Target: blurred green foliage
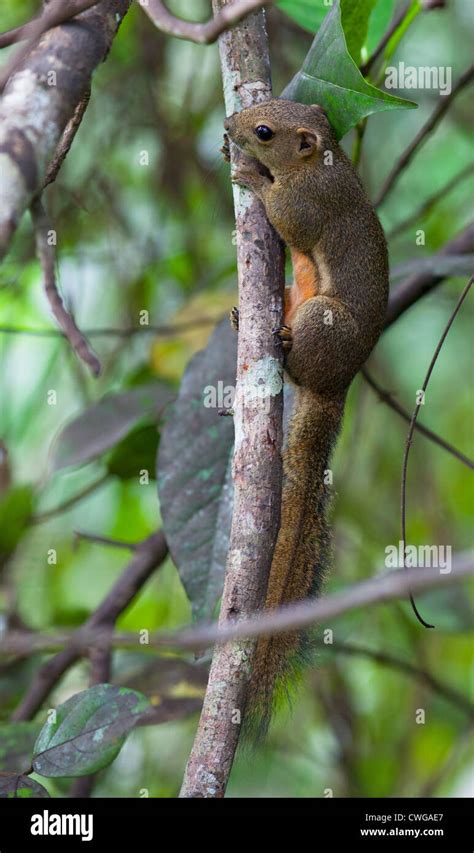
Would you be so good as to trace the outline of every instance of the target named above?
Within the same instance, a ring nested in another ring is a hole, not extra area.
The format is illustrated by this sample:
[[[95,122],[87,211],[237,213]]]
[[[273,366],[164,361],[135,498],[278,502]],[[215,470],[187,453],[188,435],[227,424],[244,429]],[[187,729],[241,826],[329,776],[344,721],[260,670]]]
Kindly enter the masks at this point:
[[[0,324],[18,331],[0,334],[0,437],[8,453],[2,480],[12,482],[2,502],[0,607],[3,615],[32,630],[77,626],[92,612],[126,564],[126,552],[84,541],[74,545],[74,531],[78,529],[120,540],[139,541],[161,524],[155,480],[140,484],[138,473],[154,439],[148,426],[135,424],[128,445],[78,468],[51,472],[52,442],[68,422],[107,394],[161,379],[177,391],[186,362],[207,341],[215,322],[237,301],[233,210],[228,171],[219,154],[224,113],[217,46],[203,47],[170,38],[155,31],[137,4],[126,18],[109,57],[95,75],[92,101],[58,180],[47,190],[47,203],[58,234],[58,272],[61,289],[83,330],[138,327],[143,309],[153,327],[199,320],[196,327],[167,337],[146,332],[92,338],[105,369],[99,381],[91,379],[61,338],[24,335],[22,329],[54,329],[42,290],[29,218],[25,216],[0,274]],[[372,796],[466,795],[470,784],[465,712],[421,682],[366,657],[349,657],[326,648],[318,656],[318,666],[307,674],[291,717],[283,710],[263,748],[250,757],[241,751],[229,786],[229,796]],[[399,489],[406,424],[374,395],[359,376],[350,391],[343,433],[335,456],[334,567],[326,588],[332,592],[384,570],[384,547],[399,540]],[[419,598],[419,608],[438,625],[434,632],[421,628],[405,602],[354,612],[333,624],[334,640],[367,646],[407,660],[467,695],[472,667],[471,607],[464,589],[441,598]],[[411,453],[408,483],[408,538],[411,543],[451,544],[454,552],[468,548],[472,491],[469,469],[419,435]],[[463,282],[453,277],[408,311],[383,337],[371,362],[371,371],[409,410]],[[145,787],[153,797],[176,796],[196,726],[196,715],[133,731],[113,766],[99,774],[96,795],[137,796]],[[455,101],[439,129],[428,140],[379,211],[388,233],[467,164],[472,156],[472,104],[467,90]],[[466,303],[446,342],[429,387],[420,420],[472,457],[472,306]],[[452,0],[446,9],[418,15],[391,61],[452,67],[455,80],[471,60],[474,26],[471,0]],[[369,195],[374,196],[395,161],[436,105],[436,91],[398,93],[418,101],[419,109],[371,116],[364,139],[360,171]],[[431,255],[465,226],[472,215],[472,174],[390,242],[391,265]],[[124,630],[175,628],[190,621],[190,606],[171,560],[167,560],[117,623]],[[267,15],[275,93],[280,93],[302,63],[313,37],[285,14],[292,0],[284,0]],[[0,693],[3,722],[23,695],[41,656],[15,666],[0,663]],[[58,703],[88,686],[88,666],[84,661],[69,672],[48,701]],[[27,20],[39,3],[4,0],[0,15],[1,31]],[[32,526],[27,518],[54,508],[105,476],[100,488],[46,522]],[[210,8],[204,0],[174,0],[169,8],[191,19],[204,20]],[[203,690],[179,675],[169,695],[194,696]],[[46,787],[54,795],[63,795],[68,788],[48,780]],[[22,504],[14,524],[7,506]],[[119,676],[125,653],[116,654],[115,673]],[[426,232],[425,246],[415,243],[418,228]],[[425,724],[416,724],[415,714],[424,708]],[[56,391],[56,404],[48,404],[50,390]],[[55,549],[56,561],[48,562],[49,549]],[[343,143],[351,152],[352,133]]]

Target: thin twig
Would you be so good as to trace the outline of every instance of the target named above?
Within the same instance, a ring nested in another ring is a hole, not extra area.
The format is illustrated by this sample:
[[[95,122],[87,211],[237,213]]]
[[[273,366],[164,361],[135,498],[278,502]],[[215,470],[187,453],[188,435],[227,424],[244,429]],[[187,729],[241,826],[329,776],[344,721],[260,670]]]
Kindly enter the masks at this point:
[[[38,196],[31,205],[31,212],[35,233],[37,252],[41,264],[44,280],[45,291],[53,314],[78,357],[88,365],[93,375],[98,376],[101,370],[101,364],[90,348],[86,339],[77,326],[74,320],[65,307],[57,288],[55,272],[55,251],[51,236],[54,232],[51,223],[44,207]]]
[[[367,368],[363,367],[361,373],[367,383],[375,392],[381,401],[385,403],[389,406],[406,421],[410,424],[412,415],[400,405],[390,392],[381,387],[368,372]],[[465,465],[474,470],[474,461],[470,459],[457,449],[431,430],[418,422],[414,425],[417,431],[451,454]]]
[[[116,337],[127,338],[139,334],[146,333],[163,336],[172,336],[191,329],[200,327],[204,324],[217,324],[225,315],[214,317],[199,317],[192,320],[179,322],[167,325],[146,325],[134,327],[122,328],[105,327],[85,329],[84,333],[88,338],[99,337]],[[61,337],[67,340],[65,333],[57,329],[32,329],[15,326],[0,326],[0,334],[21,335],[44,338],[54,338]]]
[[[334,641],[329,644],[320,639],[316,645],[329,652],[352,657],[365,657],[380,665],[389,667],[423,683],[432,691],[443,697],[468,715],[474,716],[474,705],[469,698],[427,671],[392,654],[356,644]],[[28,656],[35,652],[60,648],[71,641],[72,635],[42,635],[38,633],[11,631],[2,639],[3,653],[17,658]],[[109,670],[100,668],[103,660],[100,656],[104,639],[104,633],[99,629],[92,632],[90,636],[90,643],[97,643],[99,647],[94,646],[95,676],[95,683],[103,683],[109,680]],[[110,639],[110,648],[132,648],[138,645],[137,634],[107,634]],[[155,636],[151,635],[148,647],[155,647]]]
[[[73,533],[76,544],[80,540],[85,540],[94,543],[105,545],[110,547],[134,551],[138,547],[139,543],[132,543],[120,540],[116,540],[111,538],[102,536],[85,531],[75,530]]]
[[[383,666],[387,666],[397,670],[417,680],[422,682],[434,692],[446,699],[470,716],[474,716],[474,705],[469,698],[456,690],[427,671],[416,666],[391,654],[379,651],[363,646],[348,643],[335,641],[331,644],[317,643],[321,646],[338,654],[350,656],[359,656],[368,658]]]
[[[215,16],[205,23],[198,23],[182,20],[171,13],[162,0],[148,0],[147,4],[141,7],[153,23],[160,31],[178,38],[192,41],[199,44],[212,44],[226,30],[236,25],[249,15],[258,11],[265,5],[270,5],[275,0],[237,0],[233,3],[222,8]]]
[[[39,524],[44,523],[67,511],[99,488],[104,485],[109,475],[107,471],[98,478],[89,484],[83,489],[52,509],[46,511],[32,516],[29,520],[29,524]]]
[[[47,170],[43,185],[43,189],[47,186],[55,181],[58,173],[71,147],[84,115],[90,100],[91,92],[90,87],[84,94],[78,103],[72,116],[65,129],[57,147],[54,157]]]
[[[127,567],[97,609],[74,635],[68,646],[43,665],[37,673],[25,697],[12,716],[15,721],[32,719],[50,692],[65,672],[78,660],[82,653],[81,638],[101,627],[105,643],[110,643],[110,633],[118,617],[134,599],[155,569],[162,565],[168,553],[165,537],[162,531],[158,531],[143,541],[136,549]]]
[[[400,157],[384,182],[374,202],[375,207],[379,207],[386,198],[402,173],[410,163],[413,157],[442,119],[458,94],[474,79],[474,64],[472,64],[461,76],[453,87],[449,95],[444,96],[440,96],[437,106],[428,120],[422,127]]]
[[[424,397],[431,375],[444,342],[457,314],[459,311],[467,295],[474,280],[474,276],[472,276],[464,288],[451,315],[439,341],[437,345],[421,388],[421,394],[418,390],[419,399],[413,412],[406,441],[402,469],[401,496],[401,537],[403,552],[403,564],[405,568],[406,548],[406,493],[407,473],[409,452],[412,444],[415,427],[419,411],[424,402]],[[427,628],[435,628],[432,624],[425,622],[419,613],[416,606],[412,592],[410,592],[410,600],[414,611],[419,621]]]
[[[367,61],[360,68],[361,73],[364,77],[368,75],[373,66],[385,49],[386,46],[404,19],[410,9],[412,4],[412,0],[409,0],[408,4],[396,15],[391,24],[372,54]]]
[[[41,16],[20,27],[0,35],[0,48],[7,46],[22,40],[28,39],[27,43],[16,52],[1,70],[0,75],[0,95],[7,82],[41,37],[47,30],[66,22],[77,15],[96,5],[101,0],[67,0],[66,4],[63,0],[56,0],[56,2],[50,2]]]
[[[35,652],[61,648],[67,643],[77,659],[85,647],[92,645],[100,646],[107,644],[130,648],[202,650],[213,645],[222,645],[234,641],[288,632],[314,625],[330,625],[332,620],[358,609],[405,598],[410,591],[423,592],[433,589],[441,589],[474,576],[474,552],[466,552],[453,556],[449,573],[434,567],[426,567],[421,573],[418,567],[383,572],[369,579],[352,585],[342,591],[317,599],[310,599],[270,611],[260,612],[239,622],[229,619],[219,624],[203,625],[173,632],[159,631],[150,634],[145,648],[136,633],[116,632],[111,636],[110,621],[107,617],[101,618],[102,605],[84,626],[72,634],[65,632],[50,635],[28,634],[12,631],[5,635],[0,646],[0,652],[7,656],[12,654],[24,656],[25,648]]]
[[[391,230],[386,235],[388,240],[392,240],[405,230],[411,225],[420,221],[420,219],[428,214],[440,199],[444,199],[448,193],[452,191],[457,186],[467,177],[474,172],[474,164],[471,163],[459,172],[436,192],[430,196],[421,204],[417,210],[399,223]]]

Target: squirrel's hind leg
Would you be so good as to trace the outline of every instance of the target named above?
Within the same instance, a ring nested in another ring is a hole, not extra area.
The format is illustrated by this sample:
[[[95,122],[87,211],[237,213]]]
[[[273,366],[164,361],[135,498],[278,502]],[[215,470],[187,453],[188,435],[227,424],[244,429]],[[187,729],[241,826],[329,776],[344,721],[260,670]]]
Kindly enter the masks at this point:
[[[332,297],[319,295],[309,299],[300,306],[294,316],[292,324],[292,348],[287,357],[286,367],[290,376],[296,384],[309,388],[314,392],[331,398],[344,392],[367,356],[363,334],[358,324],[345,304]]]

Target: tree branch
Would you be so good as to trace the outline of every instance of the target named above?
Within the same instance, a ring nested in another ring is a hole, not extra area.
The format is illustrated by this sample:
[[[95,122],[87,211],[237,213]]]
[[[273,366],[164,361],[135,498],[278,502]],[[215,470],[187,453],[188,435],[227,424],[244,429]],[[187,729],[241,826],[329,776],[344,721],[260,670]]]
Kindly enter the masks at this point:
[[[164,562],[168,552],[163,532],[159,531],[143,541],[136,549],[127,567],[97,609],[73,636],[68,647],[48,661],[40,668],[33,681],[29,690],[21,703],[14,713],[12,719],[17,721],[32,719],[54,686],[62,676],[81,656],[85,637],[90,631],[100,628],[109,640],[112,628],[118,617],[131,602],[156,568]]]
[[[58,173],[71,147],[84,115],[90,100],[91,92],[90,87],[84,94],[78,103],[71,118],[66,126],[60,139],[53,159],[49,165],[43,184],[43,190],[47,186],[55,181]]]
[[[43,11],[41,15],[29,21],[25,24],[0,34],[0,49],[14,44],[27,39],[29,40],[28,49],[39,39],[44,32],[69,20],[92,6],[97,4],[99,0],[61,0],[58,2],[49,4]]]
[[[418,667],[389,653],[372,649],[364,646],[336,641],[330,644],[319,644],[326,649],[342,655],[368,658],[381,665],[395,669],[423,683],[431,690],[444,698],[470,716],[474,718],[474,705],[469,698],[437,678],[429,672]]]
[[[386,390],[379,385],[365,367],[361,369],[361,373],[367,383],[375,392],[381,401],[385,403],[404,419],[406,422],[410,423],[412,415],[401,406],[391,393]],[[474,462],[446,441],[431,430],[420,423],[416,422],[415,427],[418,432],[451,454],[469,468],[474,469]]]
[[[235,439],[233,467],[234,485],[234,507],[224,589],[219,623],[238,622],[258,610],[263,605],[270,566],[279,526],[281,497],[282,391],[283,380],[282,354],[275,345],[271,331],[281,321],[284,278],[284,259],[280,241],[268,222],[262,204],[247,190],[234,186],[236,221],[240,316],[239,321],[237,383],[234,411]],[[224,796],[240,733],[235,714],[244,719],[249,678],[255,642],[247,642],[222,645],[215,649],[200,722],[186,770],[181,797],[219,798]],[[227,114],[271,98],[270,68],[264,15],[261,11],[246,22],[220,37],[220,53]],[[212,0],[215,16],[225,9],[226,0]]]
[[[390,294],[385,329],[395,322],[402,313],[447,277],[444,275],[422,272],[409,277],[392,290]],[[474,222],[465,228],[462,232],[447,243],[439,252],[440,256],[474,252]]]
[[[431,195],[411,214],[392,228],[387,234],[387,240],[392,240],[409,227],[414,224],[418,224],[421,218],[430,213],[433,208],[440,199],[444,199],[455,187],[464,182],[466,178],[474,172],[474,164],[470,163],[446,183],[441,188]]]
[[[41,265],[43,275],[45,292],[54,316],[76,354],[90,369],[94,376],[98,376],[101,371],[101,365],[98,359],[92,351],[86,339],[75,322],[71,314],[67,311],[57,287],[55,271],[55,242],[50,239],[54,232],[46,211],[39,197],[36,197],[31,206],[31,214],[35,233],[37,252]]]
[[[108,471],[86,486],[79,492],[73,495],[61,504],[47,511],[31,516],[29,520],[30,524],[40,524],[46,522],[60,514],[65,512],[104,485],[109,475]]]
[[[442,119],[458,94],[474,79],[474,63],[464,72],[453,87],[449,95],[440,97],[436,107],[429,119],[422,127],[409,145],[402,154],[383,184],[374,202],[375,207],[381,205],[403,172],[409,164],[417,151],[423,144]]]
[[[93,71],[106,56],[122,19],[128,10],[131,0],[104,0],[81,14],[79,19],[67,22],[45,32],[37,45],[31,50],[20,68],[10,77],[0,102],[0,195],[2,202],[0,213],[0,259],[4,256],[21,217],[43,186],[49,164],[54,157],[64,129],[73,116],[79,102],[90,87]]]
[[[92,543],[105,545],[109,547],[133,551],[137,548],[139,543],[135,543],[112,539],[110,538],[84,531],[76,530],[74,532],[74,544],[78,545],[81,539]]]
[[[123,328],[103,327],[88,329],[84,331],[88,338],[99,337],[118,337],[126,338],[145,333],[163,336],[173,336],[194,328],[201,328],[204,324],[213,326],[225,317],[223,316],[213,317],[199,316],[191,320],[178,322],[174,324],[136,326]],[[49,338],[66,337],[63,331],[51,328],[33,329],[16,326],[0,326],[0,334],[22,335],[34,337]]]
[[[227,4],[225,0],[214,17],[205,23],[196,23],[183,20],[173,15],[162,0],[148,0],[148,4],[141,7],[152,22],[160,31],[178,38],[192,41],[199,44],[212,44],[222,33],[240,22],[249,15],[258,11],[265,5],[269,5],[275,0],[236,0]]]
[[[474,575],[474,554],[467,552],[452,560],[451,572],[444,574],[433,567],[400,569],[381,574],[321,599],[314,599],[255,616],[239,623],[226,622],[217,626],[204,626],[170,635],[158,634],[159,645],[187,649],[202,649],[213,643],[225,643],[232,640],[276,634],[328,621],[356,609],[406,597],[410,590],[417,592],[448,586]]]
[[[319,624],[325,624],[354,610],[406,598],[410,590],[416,593],[450,586],[474,576],[474,552],[464,552],[453,557],[450,571],[445,573],[434,567],[397,569],[389,572],[385,571],[369,579],[355,584],[339,592],[317,599],[308,599],[303,602],[256,614],[239,622],[228,620],[219,624],[203,625],[170,633],[160,631],[150,634],[147,648],[158,649],[202,650],[212,645],[287,632]],[[0,650],[4,655],[16,654],[22,656],[27,652],[35,652],[60,648],[66,643],[73,643],[80,649],[88,645],[113,644],[118,647],[136,648],[140,644],[136,633],[115,632],[112,636],[100,623],[92,625],[85,625],[71,636],[64,632],[51,635],[26,635],[22,632],[11,632],[3,638]]]

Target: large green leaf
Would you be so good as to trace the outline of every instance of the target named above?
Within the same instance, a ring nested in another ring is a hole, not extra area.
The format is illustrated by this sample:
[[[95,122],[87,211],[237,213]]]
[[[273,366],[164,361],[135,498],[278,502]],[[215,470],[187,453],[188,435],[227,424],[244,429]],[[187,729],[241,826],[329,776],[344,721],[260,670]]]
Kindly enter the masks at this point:
[[[230,470],[230,461],[234,434],[232,417],[219,417],[217,408],[205,406],[206,388],[223,388],[234,387],[236,372],[236,335],[232,332],[228,320],[224,320],[216,329],[206,349],[193,358],[185,372],[178,397],[162,430],[158,460],[157,475],[161,510],[167,543],[192,606],[194,618],[206,618],[210,616],[222,589],[232,509],[232,492]]]
[[[20,799],[43,798],[49,798],[49,794],[45,788],[37,782],[27,776],[14,774],[7,774],[0,773],[0,798],[7,799],[19,798]]]
[[[21,772],[30,766],[34,744],[38,736],[39,728],[38,724],[33,722],[13,722],[0,725],[0,770],[4,771]]]
[[[388,94],[376,88],[365,81],[348,50],[344,33],[339,2],[336,2],[331,11],[326,17],[315,38],[301,69],[286,88],[282,96],[303,103],[319,103],[325,110],[338,138],[341,138],[364,117],[380,111],[395,109],[417,107],[414,103]],[[353,44],[358,43],[361,35],[354,32]]]
[[[150,704],[145,696],[127,688],[106,684],[100,684],[73,696],[57,708],[54,717],[43,726],[34,748],[33,767],[36,772],[47,777],[74,777],[96,772],[111,763],[119,752],[128,734],[140,720],[141,716],[150,711]]]
[[[161,413],[168,402],[173,398],[174,394],[170,388],[162,383],[156,382],[137,387],[125,392],[108,395],[70,422],[60,434],[54,445],[52,463],[53,471],[69,466],[83,464],[98,457],[113,447],[122,439],[144,418],[151,419]]]

